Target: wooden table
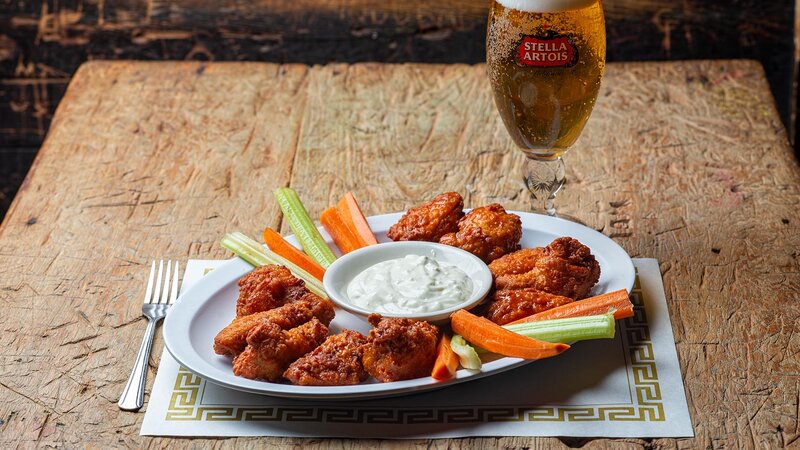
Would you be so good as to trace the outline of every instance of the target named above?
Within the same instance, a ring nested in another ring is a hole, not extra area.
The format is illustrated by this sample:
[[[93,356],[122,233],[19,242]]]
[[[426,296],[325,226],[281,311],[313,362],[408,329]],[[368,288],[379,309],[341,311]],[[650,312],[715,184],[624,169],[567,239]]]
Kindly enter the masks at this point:
[[[142,438],[138,434],[143,415],[118,411],[116,401],[133,362],[144,328],[139,306],[149,263],[153,258],[227,258],[217,243],[224,231],[240,230],[256,236],[265,225],[287,229],[270,192],[276,185],[296,188],[314,216],[348,189],[356,194],[368,214],[400,210],[446,189],[463,192],[468,207],[498,200],[511,209],[527,209],[527,196],[520,179],[522,157],[512,144],[494,109],[483,65],[336,65],[317,67],[249,63],[213,64],[188,63],[94,62],[81,67],[61,104],[46,142],[0,231],[0,446],[250,447],[272,446],[326,448],[329,441],[285,439],[182,440]],[[660,261],[696,438],[683,440],[625,440],[627,446],[702,447],[789,447],[797,444],[800,394],[800,174],[759,65],[748,61],[611,64],[595,113],[575,149],[568,156],[568,183],[559,207],[615,239],[634,257],[655,257]],[[613,440],[492,438],[445,441],[392,442],[384,445],[449,448],[583,445],[593,448],[624,445]],[[162,343],[157,341],[148,381],[151,385]],[[347,449],[366,442],[342,439],[336,444]]]

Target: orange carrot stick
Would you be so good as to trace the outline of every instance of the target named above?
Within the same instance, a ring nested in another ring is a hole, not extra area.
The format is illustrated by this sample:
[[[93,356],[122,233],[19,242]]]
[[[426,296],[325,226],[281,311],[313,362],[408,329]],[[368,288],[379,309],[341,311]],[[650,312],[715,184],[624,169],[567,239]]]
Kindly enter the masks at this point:
[[[614,316],[616,320],[634,316],[633,306],[626,290],[622,289],[582,300],[573,302],[514,321],[513,324],[520,323],[544,320],[605,314],[611,309],[615,309]]]
[[[452,349],[450,343],[450,337],[446,334],[443,333],[438,345],[436,358],[431,375],[434,379],[442,381],[450,379],[454,377],[459,364],[459,360],[457,355]]]
[[[353,194],[348,191],[338,204],[337,207],[342,218],[351,230],[356,234],[363,246],[377,244],[377,240],[374,234],[370,228]]]
[[[331,236],[337,247],[345,254],[362,247],[358,239],[352,231],[344,222],[336,207],[331,207],[323,211],[320,220],[323,226]]]
[[[263,235],[265,242],[270,249],[277,254],[285,258],[300,267],[319,280],[322,281],[325,271],[319,264],[310,257],[284,239],[280,234],[270,228],[265,228]]]
[[[567,344],[546,342],[524,336],[505,329],[485,318],[476,316],[462,309],[454,313],[451,317],[451,325],[454,333],[460,334],[469,342],[492,352],[507,356],[529,359],[540,359],[554,356],[570,348]]]

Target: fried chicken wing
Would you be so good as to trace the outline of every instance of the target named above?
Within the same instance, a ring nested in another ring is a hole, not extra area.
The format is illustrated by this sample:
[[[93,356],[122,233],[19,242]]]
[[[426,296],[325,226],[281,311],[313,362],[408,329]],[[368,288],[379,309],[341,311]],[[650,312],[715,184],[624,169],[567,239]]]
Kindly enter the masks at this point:
[[[310,309],[312,315],[324,324],[328,326],[335,316],[334,304],[331,300],[321,297],[307,290],[302,296],[294,300],[290,304],[302,305]]]
[[[240,317],[279,307],[291,300],[292,296],[300,295],[305,291],[304,282],[292,275],[287,267],[276,265],[266,265],[255,269],[240,279],[238,283],[240,288],[239,297],[237,301],[236,316]]]
[[[322,343],[328,333],[328,328],[315,318],[299,326],[286,330],[271,322],[263,322],[251,330],[247,336],[247,348],[233,360],[233,371],[235,375],[251,379],[261,379],[271,381],[277,381],[292,362],[311,351]]]
[[[284,373],[284,377],[294,384],[299,385],[329,386],[357,384],[365,380],[368,376],[361,361],[363,345],[367,343],[367,338],[359,332],[344,329],[341,333],[328,337],[319,347],[292,363]]]
[[[387,233],[388,237],[395,241],[424,241],[437,242],[444,234],[457,231],[459,219],[463,216],[463,200],[460,194],[453,192],[446,192],[438,195],[431,200],[408,210],[397,223],[392,226]]]
[[[496,291],[490,298],[489,302],[484,311],[483,316],[500,325],[504,325],[531,315],[544,311],[572,302],[573,299],[562,296],[550,294],[534,289],[526,288],[528,289],[508,290],[504,290]]]
[[[532,288],[556,295],[577,299],[585,298],[600,278],[600,265],[587,247],[574,238],[563,237],[555,240],[546,247],[520,250],[493,261],[489,266],[494,276],[497,290]]]
[[[236,318],[227,326],[217,334],[214,340],[214,350],[218,355],[235,356],[244,351],[247,344],[247,334],[258,325],[265,322],[271,322],[285,330],[293,328],[316,318],[327,326],[334,317],[334,308],[331,301],[317,296],[309,291],[305,296],[296,301],[274,309]]]
[[[380,381],[386,382],[417,378],[430,375],[435,360],[438,337],[438,328],[426,322],[402,318],[383,318],[377,314],[371,314],[368,319],[374,327],[369,334],[368,342],[363,348],[363,364],[368,373]]]
[[[449,245],[461,248],[474,254],[488,263],[504,255],[520,248],[519,244],[522,234],[521,220],[518,215],[507,213],[500,204],[491,204],[486,206],[475,208],[458,221],[458,231],[443,235],[439,241],[442,244]]]

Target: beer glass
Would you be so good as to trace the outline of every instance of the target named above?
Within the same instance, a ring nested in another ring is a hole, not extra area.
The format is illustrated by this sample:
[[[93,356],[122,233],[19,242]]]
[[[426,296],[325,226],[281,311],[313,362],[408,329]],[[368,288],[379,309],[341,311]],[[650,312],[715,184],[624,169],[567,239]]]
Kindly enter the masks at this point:
[[[487,56],[488,72],[497,108],[510,135],[527,157],[523,178],[531,195],[534,210],[554,216],[556,212],[554,203],[556,195],[564,184],[565,170],[562,156],[578,138],[593,109],[605,68],[606,39],[603,10],[599,0],[493,0],[490,12],[487,35]]]

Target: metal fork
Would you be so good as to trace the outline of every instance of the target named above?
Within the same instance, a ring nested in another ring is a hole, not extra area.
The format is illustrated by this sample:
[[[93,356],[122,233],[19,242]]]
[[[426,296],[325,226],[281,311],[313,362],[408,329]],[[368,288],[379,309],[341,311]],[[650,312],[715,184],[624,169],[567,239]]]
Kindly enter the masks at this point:
[[[158,271],[156,276],[156,262],[153,261],[146,290],[142,313],[148,320],[148,325],[139,350],[136,361],[126,385],[118,402],[119,409],[130,411],[137,411],[142,407],[149,359],[157,322],[165,317],[169,309],[178,297],[179,263],[175,261],[171,287],[170,282],[172,261],[168,261],[166,267],[166,273],[164,273],[164,261],[160,260],[158,267]]]

